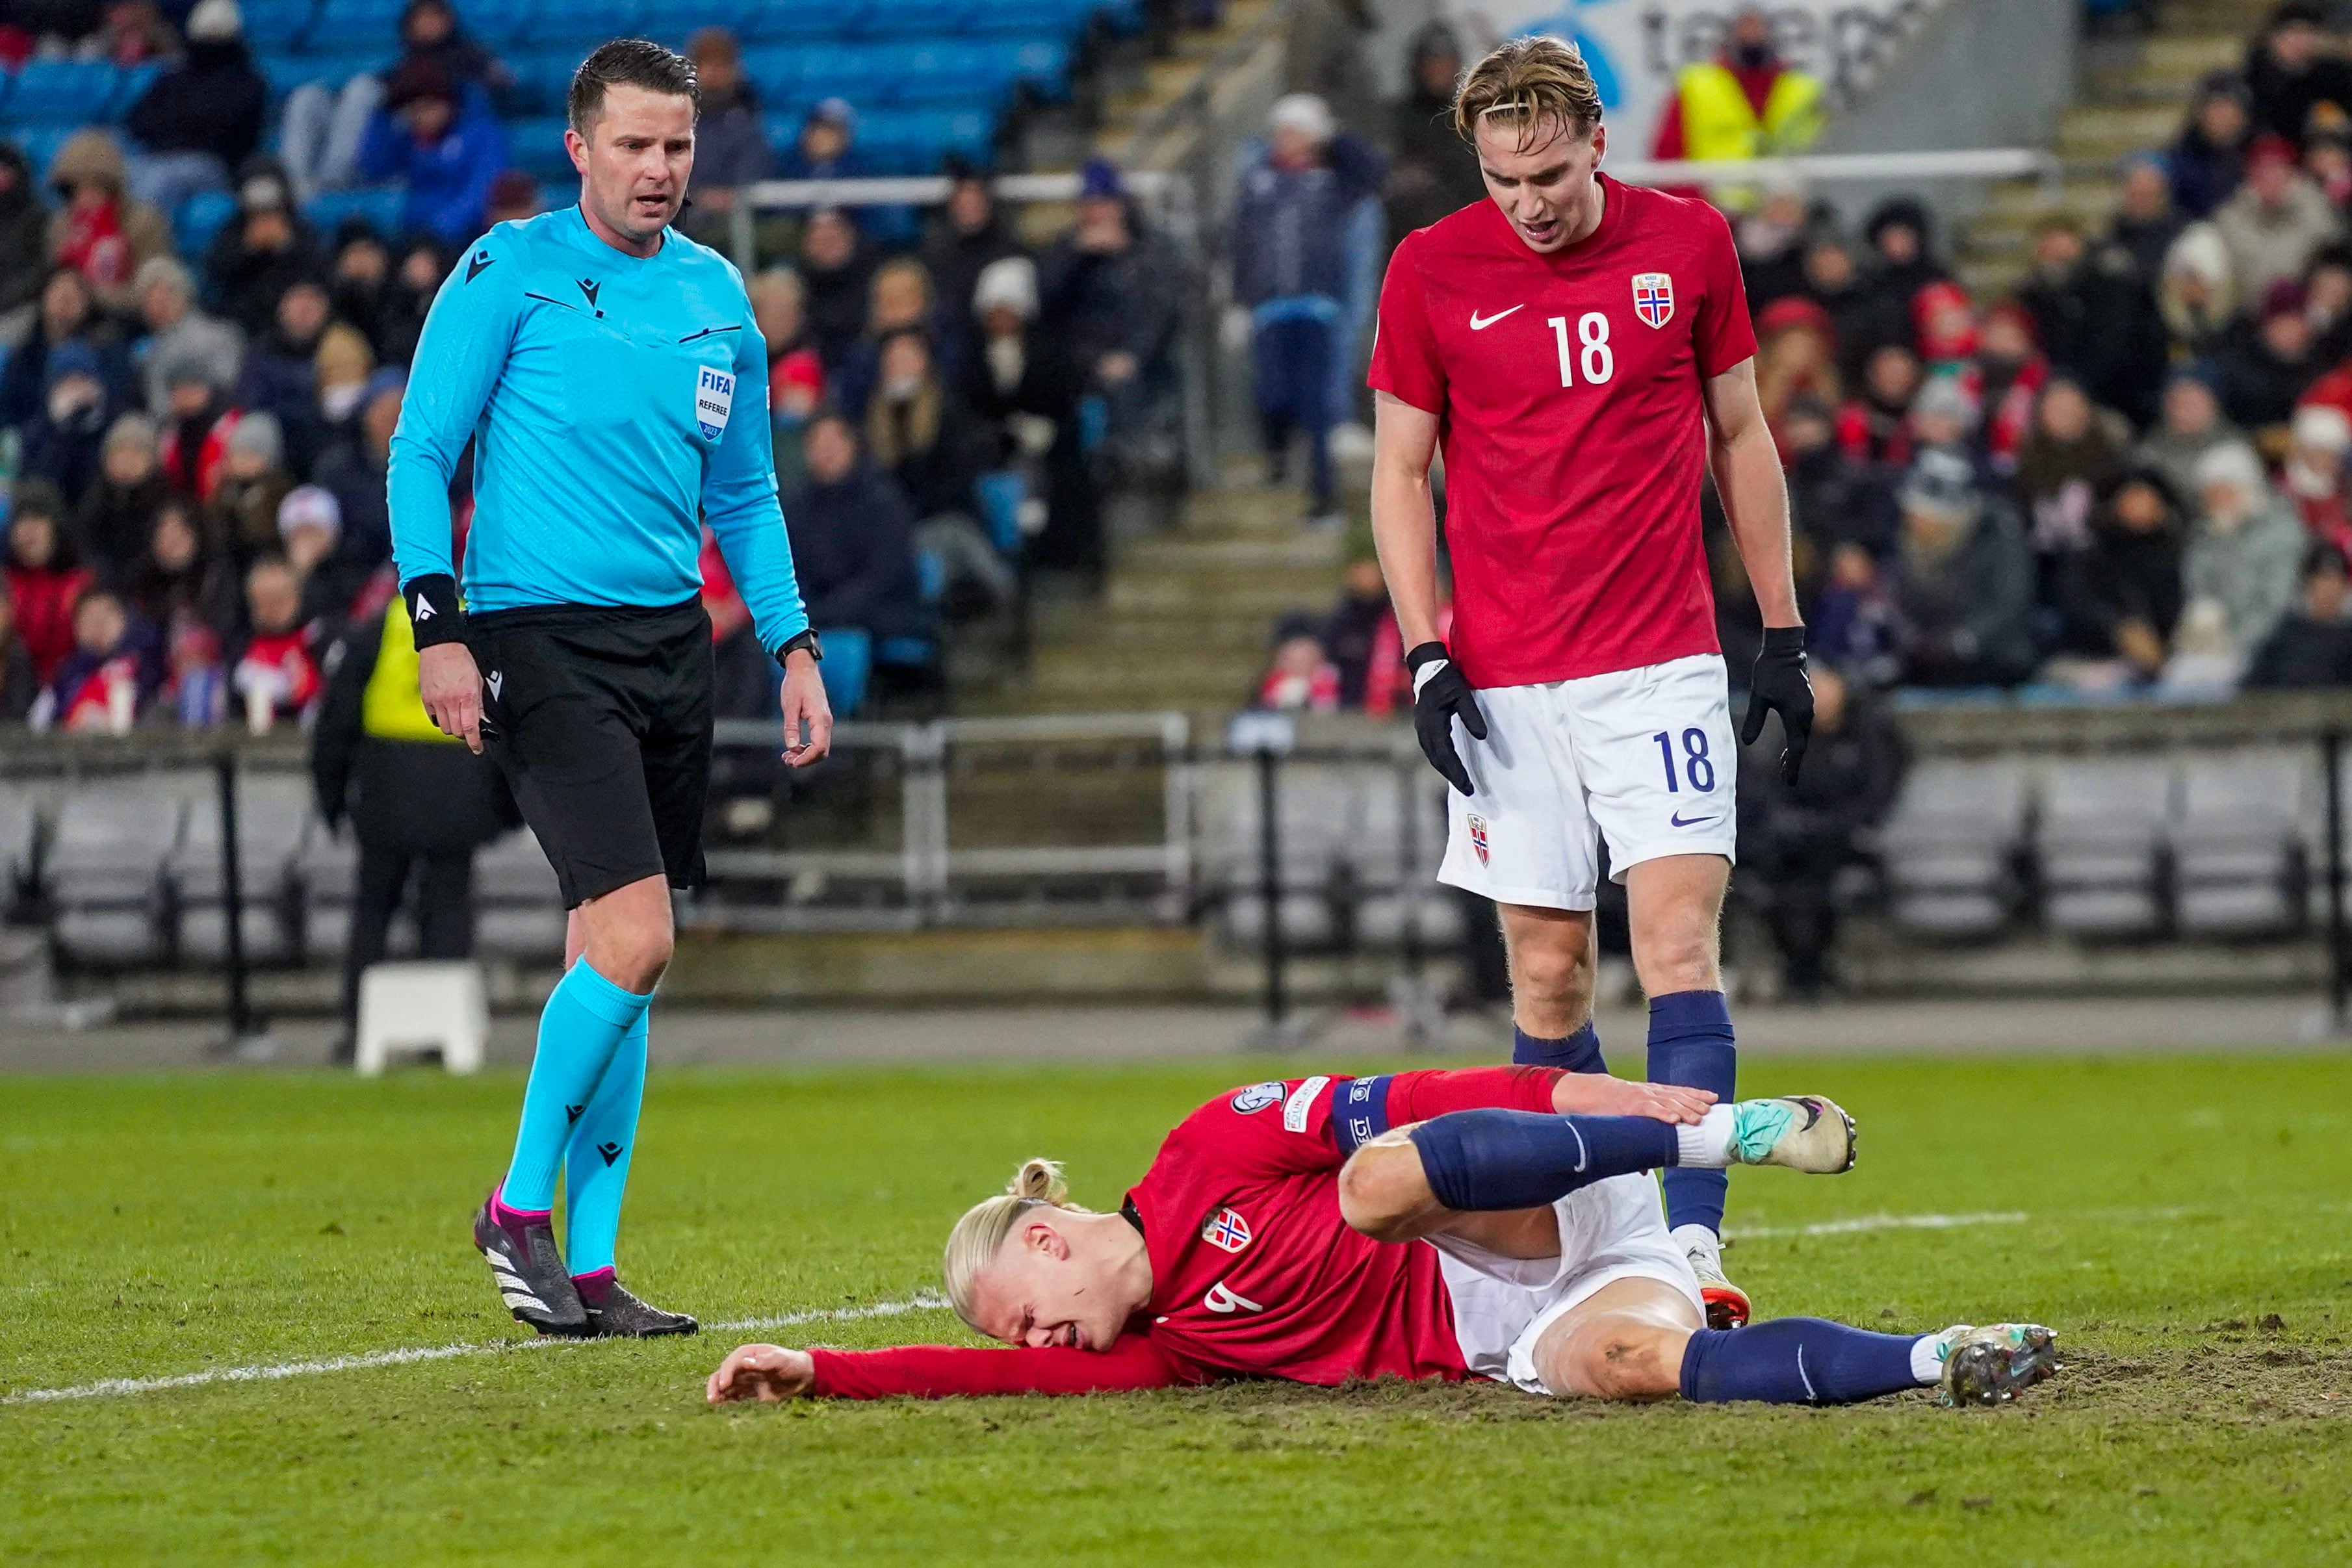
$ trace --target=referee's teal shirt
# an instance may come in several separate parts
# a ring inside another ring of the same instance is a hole
[[[552,604],[656,607],[677,604],[699,593],[700,521],[709,522],[761,642],[771,652],[808,627],[778,500],[768,408],[766,350],[737,268],[723,256],[670,229],[653,257],[631,257],[596,237],[577,205],[493,227],[460,257],[430,308],[390,452],[389,507],[399,580],[452,571],[448,482],[468,438],[476,438],[474,516],[466,552],[463,591],[471,612]]]

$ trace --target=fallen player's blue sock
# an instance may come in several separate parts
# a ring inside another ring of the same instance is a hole
[[[1712,1091],[1721,1105],[1735,1102],[1736,1058],[1733,1030],[1724,993],[1710,990],[1677,992],[1651,998],[1647,1069],[1648,1081]],[[1723,1170],[1681,1169],[1666,1172],[1661,1179],[1669,1228],[1693,1223],[1720,1232],[1728,1179]]]
[[[1440,1203],[1458,1211],[1506,1210],[1546,1206],[1572,1191],[1607,1177],[1674,1166],[1677,1160],[1678,1135],[1674,1124],[1644,1117],[1569,1115],[1488,1108],[1450,1113],[1416,1125],[1409,1134],[1420,1152],[1426,1181]]]
[[[572,1122],[583,1113],[623,1038],[642,1017],[652,997],[626,991],[594,970],[584,959],[574,963],[550,996],[544,1009],[515,1146],[502,1189],[504,1201],[518,1209],[544,1210],[551,1207],[555,1179]]]
[[[1679,1375],[1682,1397],[1692,1402],[1754,1401],[1795,1404],[1838,1404],[1865,1400],[1928,1383],[1915,1364],[1914,1347],[1932,1335],[1895,1335],[1874,1333],[1821,1319],[1799,1317],[1766,1321],[1734,1330],[1696,1330],[1688,1343]]]
[[[582,1115],[572,1124],[564,1155],[567,1267],[576,1277],[612,1268],[622,1203],[635,1145],[646,1066],[649,1012],[641,1012],[620,1043]]]
[[[1513,1064],[1528,1064],[1558,1068],[1578,1073],[1605,1073],[1607,1070],[1594,1025],[1591,1020],[1563,1039],[1550,1040],[1530,1036],[1514,1025]]]

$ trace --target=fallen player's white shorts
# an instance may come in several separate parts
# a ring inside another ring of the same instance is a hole
[[[1438,880],[1501,903],[1581,911],[1593,909],[1598,883],[1598,835],[1606,835],[1613,881],[1641,861],[1692,852],[1735,857],[1737,749],[1730,720],[1726,667],[1721,656],[1706,653],[1619,672],[1536,685],[1480,689],[1475,695],[1489,731],[1486,741],[1474,740],[1456,722],[1454,738],[1475,789],[1467,797],[1448,787],[1449,840]]]
[[[1505,1258],[1454,1238],[1432,1238],[1452,1301],[1457,1342],[1469,1373],[1542,1395],[1555,1394],[1538,1375],[1533,1357],[1538,1339],[1552,1323],[1614,1281],[1633,1277],[1657,1281],[1683,1291],[1704,1322],[1704,1301],[1689,1262],[1667,1233],[1657,1184],[1648,1173],[1612,1176],[1571,1193],[1554,1203],[1562,1241],[1559,1259],[1531,1260]]]

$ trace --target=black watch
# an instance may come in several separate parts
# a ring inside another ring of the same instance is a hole
[[[775,654],[780,665],[783,664],[791,653],[800,650],[806,650],[814,661],[821,662],[824,657],[818,634],[811,628],[788,640],[778,647]]]

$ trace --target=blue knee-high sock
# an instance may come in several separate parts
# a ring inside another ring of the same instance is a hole
[[[1563,1039],[1550,1040],[1530,1036],[1515,1025],[1512,1060],[1515,1064],[1529,1064],[1559,1068],[1575,1073],[1603,1073],[1607,1071],[1594,1024],[1591,1020]]]
[[[647,1059],[648,1013],[642,1013],[623,1038],[583,1114],[572,1124],[564,1155],[567,1266],[574,1276],[583,1276],[612,1269],[622,1203],[635,1146]]]
[[[1649,1081],[1712,1091],[1720,1103],[1730,1104],[1736,1097],[1736,1056],[1734,1034],[1725,995],[1718,991],[1686,991],[1655,997],[1651,999],[1647,1065]],[[1713,1169],[1679,1169],[1664,1174],[1662,1184],[1669,1228],[1696,1223],[1720,1232],[1728,1180],[1725,1172]]]
[[[501,1191],[502,1200],[514,1208],[537,1211],[551,1208],[555,1179],[572,1123],[584,1111],[623,1038],[643,1016],[651,998],[623,989],[583,961],[575,962],[552,991],[544,1009],[513,1155]]]
[[[1819,1318],[1776,1319],[1729,1331],[1697,1330],[1688,1342],[1680,1374],[1681,1396],[1692,1402],[1755,1401],[1796,1404],[1837,1404],[1857,1402],[1923,1385],[1913,1365],[1913,1349],[1924,1336],[1879,1334]]]
[[[1443,1114],[1414,1127],[1409,1134],[1419,1150],[1431,1192],[1447,1207],[1462,1211],[1502,1210],[1541,1207],[1599,1179],[1675,1165],[1678,1147],[1676,1129],[1671,1124],[1643,1117],[1566,1115],[1495,1109],[1477,1109]]]

